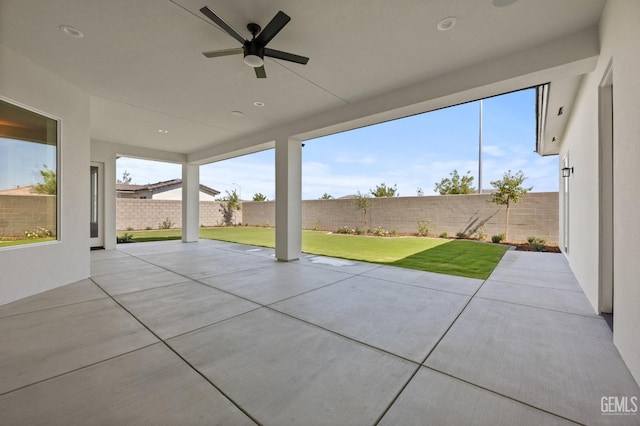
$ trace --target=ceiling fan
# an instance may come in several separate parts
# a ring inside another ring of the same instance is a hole
[[[305,65],[309,60],[309,58],[281,51],[268,48],[266,46],[282,29],[291,19],[291,18],[280,10],[261,32],[261,26],[255,23],[248,23],[247,28],[252,35],[252,40],[247,40],[215,13],[205,6],[199,11],[216,24],[227,33],[243,45],[244,47],[204,52],[202,54],[208,58],[238,54],[243,53],[245,63],[254,69],[257,78],[266,78],[266,73],[264,67],[264,56],[280,59]]]

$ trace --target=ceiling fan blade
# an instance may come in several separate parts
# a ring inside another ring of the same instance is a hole
[[[268,48],[264,48],[264,55],[270,57],[274,58],[302,64],[305,65],[309,62],[309,58],[281,51]]]
[[[263,30],[256,38],[256,39],[262,46],[266,46],[270,40],[274,38],[277,34],[291,19],[288,15],[281,11],[279,11]]]
[[[230,49],[225,49],[221,50],[213,51],[202,52],[203,55],[208,58],[212,58],[216,57],[232,55],[237,54],[242,54],[243,52],[243,48],[234,48]]]
[[[203,14],[216,24],[226,32],[242,44],[244,45],[245,38],[238,33],[235,29],[228,24],[207,7],[204,7],[199,10]]]
[[[258,67],[254,68],[255,72],[257,78],[266,78],[266,72],[264,66],[260,66],[262,67]]]

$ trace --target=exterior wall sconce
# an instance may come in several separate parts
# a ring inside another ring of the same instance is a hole
[[[574,172],[574,168],[572,167],[565,167],[561,169],[563,178],[567,178],[571,176]]]

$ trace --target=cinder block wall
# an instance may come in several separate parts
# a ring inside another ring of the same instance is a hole
[[[164,222],[167,217],[174,224],[171,228],[181,228],[182,224],[182,205],[180,200],[125,199],[119,197],[116,201],[116,230],[125,230],[130,227],[136,230],[140,230],[150,227],[153,229],[158,229],[160,223]],[[201,201],[199,210],[200,214],[200,225],[209,226],[220,225],[223,221],[222,215],[219,211],[220,207],[220,202],[212,201]],[[242,210],[235,213],[235,222],[238,223],[242,222]]]
[[[56,208],[56,196],[50,195],[0,195],[0,237],[13,237],[24,238],[24,232],[43,227],[51,231],[55,237],[57,231]]]
[[[429,221],[432,225],[431,234],[438,235],[446,231],[451,237],[461,232],[471,235],[482,226],[489,236],[505,232],[505,207],[490,202],[491,195],[486,194],[380,198],[371,198],[371,208],[367,213],[367,228],[372,229],[379,226],[388,231],[395,230],[401,233],[416,233],[418,229],[417,225],[418,221]],[[509,239],[513,241],[524,240],[529,236],[543,237],[550,242],[558,243],[558,229],[559,213],[557,192],[530,193],[510,208]],[[305,229],[335,230],[343,226],[364,229],[363,212],[355,209],[355,199],[339,200],[305,200],[302,204],[302,224]],[[275,202],[243,202],[243,223],[251,225],[275,225]]]

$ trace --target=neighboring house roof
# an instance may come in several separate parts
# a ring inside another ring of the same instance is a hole
[[[126,184],[118,183],[116,185],[116,192],[120,193],[157,192],[165,192],[182,186],[182,179],[173,179],[171,180],[163,181],[155,183],[143,185]],[[213,196],[220,194],[221,192],[200,183],[200,191]]]
[[[19,187],[8,189],[0,190],[0,195],[48,195],[46,194],[41,194],[34,192],[34,189],[35,185],[29,185],[27,186]]]

